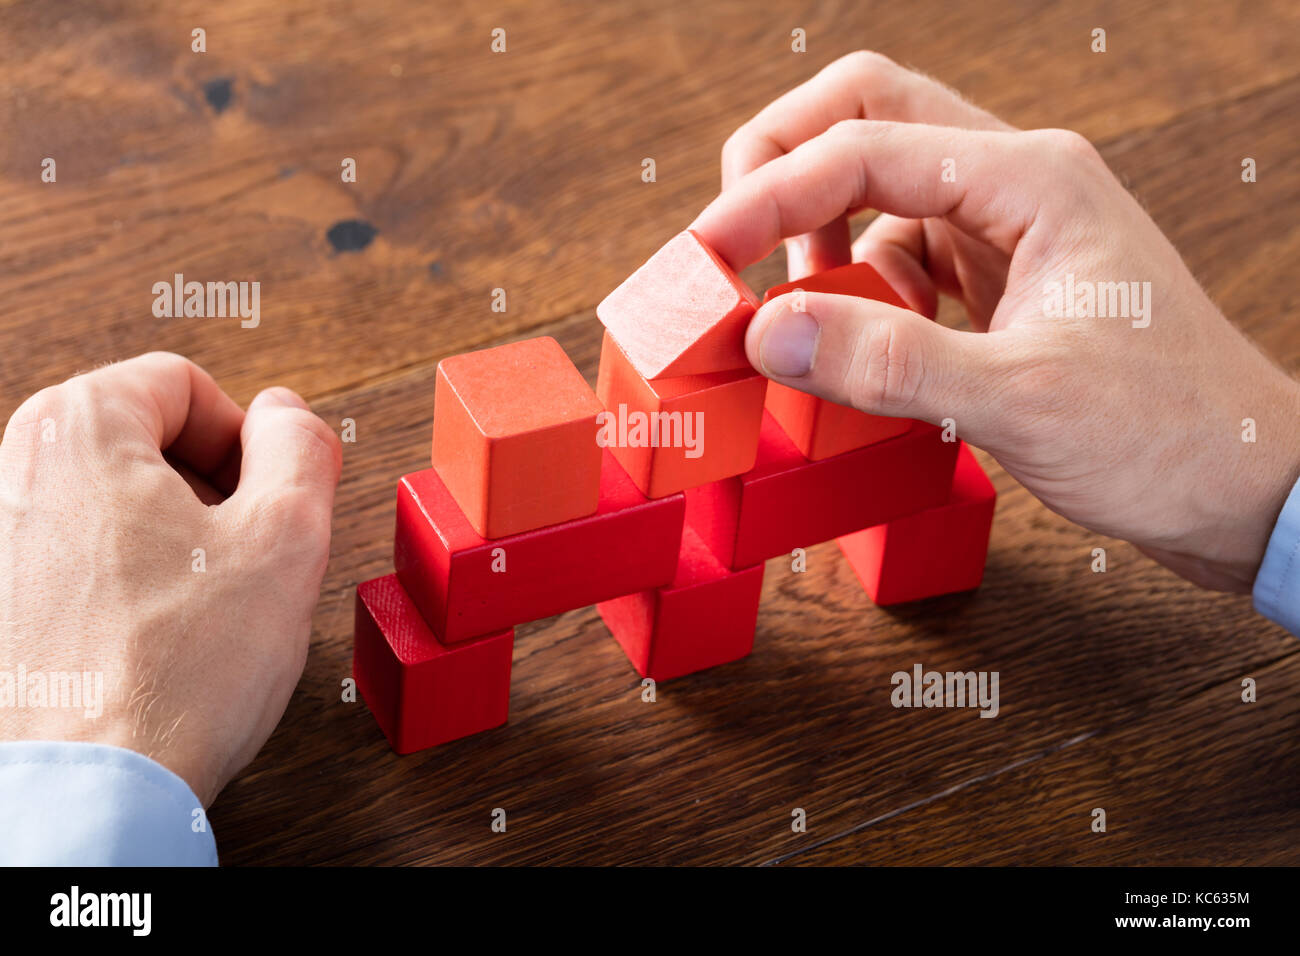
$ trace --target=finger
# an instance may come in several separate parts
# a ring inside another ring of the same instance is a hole
[[[874,219],[852,245],[852,261],[869,263],[889,283],[912,309],[933,319],[938,311],[938,287],[927,270],[927,253],[925,221],[882,214]]]
[[[793,281],[830,269],[849,264],[852,260],[851,235],[847,216],[840,216],[825,225],[809,233],[786,240],[788,278]]]
[[[863,51],[840,58],[803,84],[775,100],[733,134],[724,145],[722,159],[724,190],[748,173],[847,119],[867,119],[924,123],[973,129],[1012,130],[1011,126],[964,100],[959,94],[935,80],[906,69],[880,54]],[[839,234],[837,229],[828,235],[818,230],[787,242],[787,256],[803,268],[810,262],[830,262],[840,257]],[[810,268],[789,274],[792,281],[819,270]],[[851,260],[843,259],[833,263],[840,266]]]
[[[226,505],[243,511],[270,526],[258,529],[273,539],[296,549],[306,547],[322,561],[327,555],[333,496],[341,472],[341,445],[337,435],[291,390],[276,387],[260,392],[249,406],[240,435],[243,449],[238,486]]]
[[[724,145],[722,157],[723,189],[758,167],[790,151],[844,120],[869,119],[991,130],[1014,129],[991,114],[965,101],[959,94],[935,80],[906,69],[881,54],[865,51],[847,55],[833,62],[809,80],[779,97],[736,131]]]
[[[933,318],[937,313],[939,293],[945,293],[963,301],[971,326],[978,331],[986,331],[1004,293],[1011,256],[950,227],[943,219],[908,220],[882,215],[877,218],[854,244],[854,259],[872,264],[900,293],[912,308]]]
[[[1010,253],[1051,191],[1045,176],[1060,176],[1062,170],[1035,148],[1045,134],[974,131],[924,125],[869,121],[845,122],[757,169],[715,198],[690,227],[732,267],[739,270],[767,256],[781,239],[816,229],[841,215],[868,207],[904,218],[945,217],[963,231]],[[946,167],[956,171],[954,176],[940,175]]]
[[[244,413],[207,372],[188,359],[169,352],[152,352],[74,377],[64,384],[71,389],[87,389],[98,413],[108,417],[110,426],[99,430],[104,439],[118,443],[136,440],[168,455],[204,475],[216,469],[236,446]]]
[[[760,309],[747,330],[746,350],[753,365],[774,381],[874,415],[916,418],[936,424],[947,418],[955,420],[962,435],[977,444],[988,432],[998,406],[987,393],[991,383],[1000,380],[998,336],[951,330],[907,309],[860,297],[804,292],[802,301],[793,293],[777,297]]]

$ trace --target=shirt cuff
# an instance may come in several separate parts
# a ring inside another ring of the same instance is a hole
[[[20,741],[0,744],[0,865],[44,866],[217,866],[216,845],[201,803],[181,777],[139,753],[114,746],[77,742]]]
[[[1290,631],[1294,635],[1300,636],[1300,480],[1291,491],[1275,525],[1253,588],[1254,607],[1261,614]]]

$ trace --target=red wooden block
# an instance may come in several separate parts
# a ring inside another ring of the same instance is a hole
[[[783,554],[944,503],[948,497],[959,443],[942,441],[940,429],[918,421],[903,435],[813,463],[804,457],[772,417],[765,414],[755,467],[744,474],[687,491],[687,520],[722,563],[735,570]]]
[[[995,489],[970,450],[962,445],[947,504],[839,538],[839,546],[875,604],[888,605],[975,589],[982,580],[996,499]]]
[[[358,584],[355,614],[354,674],[357,686],[395,752],[405,754],[486,730],[504,723],[507,719],[514,631],[510,628],[455,647],[445,647],[436,639],[394,574]]]
[[[905,433],[912,427],[913,419],[871,415],[797,390],[773,381],[769,386],[766,397],[766,408],[786,432],[803,455],[812,460],[827,458]]]
[[[695,233],[688,230],[673,238],[599,304],[596,314],[624,351],[635,369],[646,379],[703,374],[750,367],[744,349],[745,328],[759,305],[755,294]]]
[[[656,498],[746,471],[754,464],[763,412],[763,399],[768,380],[751,369],[648,381],[639,374],[608,332],[604,336],[596,392],[605,408],[599,439],[614,455],[643,494]]]
[[[810,459],[819,460],[890,438],[908,431],[912,423],[907,419],[870,415],[773,382],[766,396],[766,407],[804,455]],[[767,292],[763,301],[798,290],[860,296],[907,308],[906,303],[871,266],[865,263],[854,263],[772,287]]]
[[[437,367],[431,461],[476,532],[488,538],[502,537],[592,514],[597,507],[601,460],[596,438],[600,404],[586,381],[553,338],[542,337],[446,358]]]
[[[681,553],[676,575],[670,586],[621,597],[598,605],[600,614],[639,674],[657,681],[670,679],[743,658],[752,650],[764,571],[762,564],[735,572],[727,570],[689,527],[683,533]]]
[[[485,540],[471,527],[433,468],[403,476],[398,485],[395,558],[397,575],[439,640],[449,644],[621,595],[667,584],[674,575],[684,514],[684,497],[680,494],[652,500],[638,490],[612,456],[604,452],[599,504],[595,515],[499,539]]]
[[[873,267],[866,263],[858,262],[830,269],[798,280],[794,280],[771,287],[765,294],[764,303],[780,295],[800,289],[805,291],[858,296],[885,302],[903,308],[910,308],[901,297]]]

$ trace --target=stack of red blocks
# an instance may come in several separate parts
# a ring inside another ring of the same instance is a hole
[[[354,669],[357,685],[395,751],[407,753],[498,726],[507,719],[514,626],[594,604],[639,674],[659,681],[744,658],[752,649],[766,560],[835,537],[873,600],[887,604],[975,588],[982,575],[994,503],[993,488],[970,452],[929,424],[871,416],[768,382],[746,362],[743,334],[759,302],[737,275],[691,231],[674,238],[602,302],[597,311],[605,333],[595,394],[553,338],[538,338],[445,359],[437,369],[431,467],[402,477],[398,489],[393,574],[358,585]],[[858,295],[903,304],[870,266],[854,264],[771,289],[768,298],[798,289]]]

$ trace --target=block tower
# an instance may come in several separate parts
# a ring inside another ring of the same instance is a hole
[[[514,626],[593,604],[639,674],[662,681],[739,659],[753,648],[765,560],[835,538],[870,597],[883,605],[976,588],[982,577],[995,500],[993,487],[969,451],[927,423],[872,416],[769,382],[749,366],[744,351],[745,328],[760,303],[750,289],[698,236],[688,230],[670,241],[601,303],[596,312],[605,329],[595,393],[556,342],[547,336],[447,358],[436,370],[431,465],[398,481],[393,573],[357,586],[354,673],[360,691],[395,751],[405,754],[498,726],[507,721]],[[799,289],[857,295],[903,305],[894,290],[867,264],[853,264],[772,288],[767,298]]]

